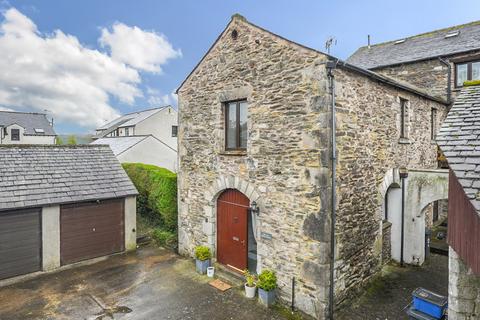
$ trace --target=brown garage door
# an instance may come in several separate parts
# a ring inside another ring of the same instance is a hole
[[[98,202],[92,202],[61,206],[60,219],[60,244],[61,264],[64,265],[83,260],[89,259],[123,251],[124,249],[124,199],[117,199]]]
[[[42,241],[41,236],[41,218],[40,209],[32,209],[28,210],[0,212],[0,279],[3,279],[15,276],[29,273],[41,270],[42,260],[41,256],[42,254],[41,245]]]

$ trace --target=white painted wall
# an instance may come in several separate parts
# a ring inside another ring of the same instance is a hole
[[[396,261],[400,261],[401,241],[401,204],[401,195],[402,193],[401,188],[390,188],[388,191],[388,221],[392,223],[391,230],[391,255],[392,259]]]
[[[425,207],[434,201],[448,198],[448,170],[410,169],[405,182],[404,243],[404,252],[403,259],[406,264],[423,265],[425,258]],[[402,223],[401,214],[402,202],[401,198],[402,188],[393,188],[388,191],[389,195],[388,200],[388,221],[392,223],[391,232],[391,255],[393,260],[401,262],[401,233]],[[397,184],[401,185],[400,180]]]
[[[122,163],[128,162],[150,164],[165,168],[174,172],[177,172],[177,152],[173,150],[155,138],[150,136],[129,149],[118,155],[117,154],[117,159]]]
[[[33,135],[24,135],[25,130],[21,126],[16,124],[12,124],[6,128],[8,134],[4,136],[3,128],[1,129],[0,138],[0,144],[55,144],[55,136]],[[20,129],[20,141],[11,141],[11,129]]]
[[[58,206],[44,207],[42,209],[42,260],[43,264],[42,269],[45,271],[49,271],[60,267],[60,206],[56,205]]]
[[[127,251],[136,250],[136,235],[137,237],[136,228],[136,196],[125,197],[124,211],[125,213],[125,224],[124,222],[125,230],[125,250]]]
[[[135,135],[154,135],[159,139],[164,142],[175,150],[177,150],[177,137],[172,137],[172,126],[178,125],[178,115],[176,110],[171,107],[168,107],[156,113],[143,121],[139,123],[135,126]]]

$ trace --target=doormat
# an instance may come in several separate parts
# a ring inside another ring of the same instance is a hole
[[[210,282],[208,283],[212,286],[218,289],[223,292],[230,289],[232,287],[229,284],[222,281],[218,279],[217,279]]]

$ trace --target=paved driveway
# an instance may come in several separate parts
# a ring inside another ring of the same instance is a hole
[[[382,276],[377,278],[368,286],[363,294],[355,300],[350,302],[341,310],[337,313],[336,320],[387,320],[408,319],[404,309],[411,301],[411,294],[417,287],[422,287],[446,296],[448,293],[448,257],[435,254],[431,254],[428,260],[420,267],[409,266],[402,268],[398,266],[392,265],[387,266],[383,269]]]
[[[191,262],[163,249],[145,247],[134,253],[114,256],[92,265],[79,267],[50,274],[0,289],[0,319],[118,319],[246,319],[286,319],[277,313],[262,306],[254,301],[245,299],[239,289],[232,289],[223,293],[207,284],[209,278],[197,275]]]

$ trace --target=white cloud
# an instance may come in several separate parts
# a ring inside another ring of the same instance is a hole
[[[117,22],[112,27],[112,32],[106,28],[102,28],[102,34],[99,40],[100,44],[105,47],[109,47],[111,52],[111,57],[117,61],[125,63],[137,69],[150,72],[161,73],[161,65],[165,63],[170,59],[176,58],[181,56],[181,51],[173,49],[172,45],[168,41],[164,35],[153,32],[145,31],[135,26],[131,27]]]
[[[177,95],[173,92],[169,94],[165,94],[163,95],[159,93],[161,92],[157,90],[149,87],[147,87],[148,101],[150,105],[151,106],[155,107],[168,105],[175,106],[177,105],[178,99]]]
[[[4,12],[4,19],[0,24],[0,105],[10,109],[34,109],[38,111],[49,110],[57,122],[69,122],[88,128],[92,128],[119,115],[119,112],[110,105],[110,98],[114,97],[123,103],[131,104],[139,97],[144,95],[138,87],[141,81],[137,63],[126,63],[100,51],[83,46],[75,36],[68,35],[59,30],[47,35],[40,32],[32,20],[15,9],[12,8]],[[148,60],[159,68],[165,60]],[[141,29],[136,28],[136,33],[142,33]],[[148,39],[144,39],[144,47]],[[137,44],[132,42],[132,47]]]

